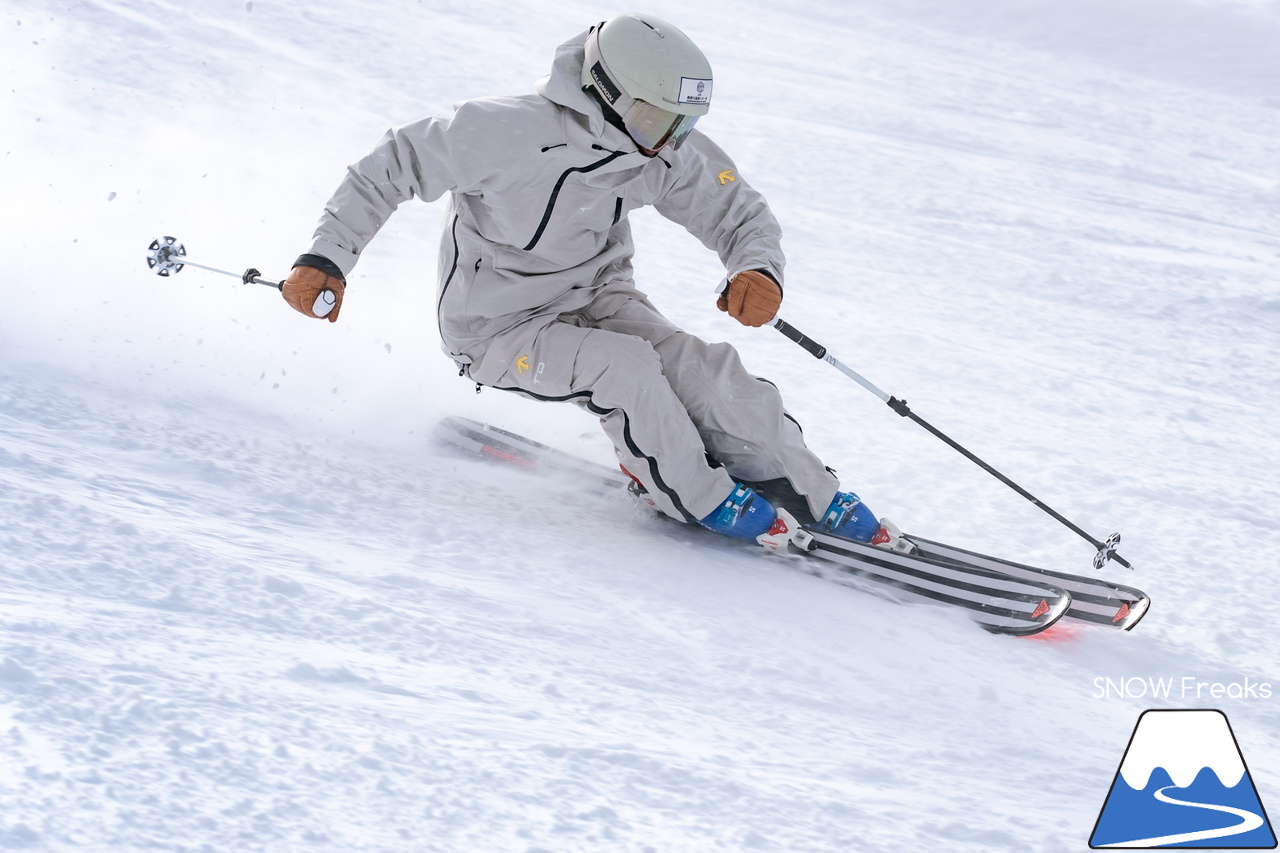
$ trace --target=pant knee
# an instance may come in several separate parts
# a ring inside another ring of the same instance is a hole
[[[601,338],[580,349],[575,364],[574,386],[591,388],[594,396],[609,398],[613,405],[624,405],[634,396],[647,394],[653,387],[666,386],[661,359],[652,346],[642,339],[605,332]]]

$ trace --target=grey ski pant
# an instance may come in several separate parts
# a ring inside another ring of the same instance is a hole
[[[760,482],[782,478],[806,501],[815,517],[821,517],[839,486],[836,478],[804,444],[800,428],[785,412],[779,392],[771,383],[747,373],[735,349],[727,343],[709,344],[675,326],[644,299],[629,298],[608,307],[606,316],[595,316],[591,306],[580,312],[562,315],[542,329],[493,386],[543,400],[572,402],[598,416],[624,468],[643,484],[659,509],[676,519],[693,522],[710,514],[732,491],[737,480]],[[708,463],[708,454],[723,467]]]

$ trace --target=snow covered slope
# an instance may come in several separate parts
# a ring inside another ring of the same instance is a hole
[[[1138,714],[1147,707],[1221,707],[1230,717],[1264,804],[1280,802],[1280,640],[1276,634],[1280,377],[1280,11],[1263,0],[860,2],[649,4],[702,43],[717,70],[717,107],[703,124],[772,201],[788,235],[787,319],[1097,536],[1120,530],[1135,571],[1107,570],[1153,594],[1153,611],[1132,635],[1079,629],[1047,643],[986,636],[955,615],[904,607],[809,576],[787,560],[676,540],[622,502],[448,456],[426,438],[442,414],[479,417],[607,462],[607,448],[586,414],[472,389],[440,354],[431,313],[439,207],[406,204],[364,256],[338,325],[303,320],[266,290],[193,269],[163,280],[145,270],[146,243],[173,233],[205,264],[284,275],[345,167],[390,127],[475,95],[527,92],[562,39],[617,11],[579,2],[166,2],[17,0],[0,17],[0,597],[0,848],[138,850],[599,851],[1083,850]],[[636,215],[640,283],[672,318],[708,338],[735,342],[752,368],[778,383],[812,444],[875,509],[921,535],[1069,570],[1088,571],[1089,546],[775,332],[741,330],[712,308],[716,260],[659,216]]]

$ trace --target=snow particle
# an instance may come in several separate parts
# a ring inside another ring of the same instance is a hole
[[[389,343],[384,345],[385,350],[388,354],[392,352],[392,347]]]
[[[108,194],[107,201],[109,202],[113,200],[117,197],[117,193],[113,191]]]
[[[253,9],[253,4],[252,0],[246,0],[245,5],[246,12],[251,13]]]

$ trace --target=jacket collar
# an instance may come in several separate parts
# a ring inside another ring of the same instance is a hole
[[[535,89],[538,94],[559,105],[581,115],[585,120],[592,135],[597,138],[622,132],[611,126],[606,120],[599,103],[590,97],[582,88],[581,77],[585,54],[584,44],[590,31],[586,30],[563,43],[557,48],[550,73],[536,82]],[[630,142],[628,134],[625,139]]]

